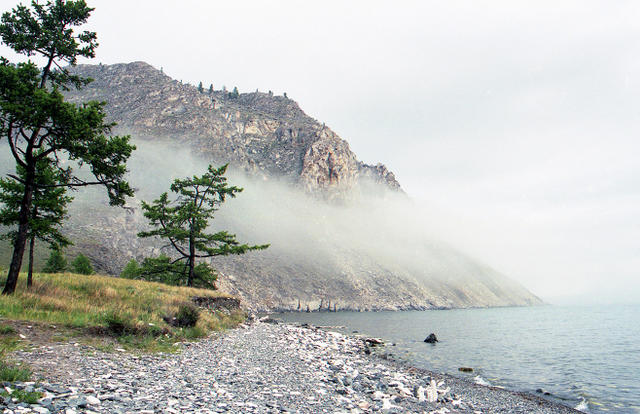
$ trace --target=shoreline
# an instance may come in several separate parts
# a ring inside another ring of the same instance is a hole
[[[376,319],[360,319],[348,317],[333,317],[328,314],[323,317],[317,313],[318,317],[295,317],[299,312],[278,312],[267,315],[281,323],[299,325],[312,325],[318,328],[335,331],[348,336],[358,338],[365,338],[371,335],[384,339],[385,346],[378,348],[377,356],[401,368],[418,370],[474,385],[488,387],[493,390],[510,392],[527,399],[538,400],[545,404],[554,404],[572,409],[574,413],[586,412],[603,404],[578,392],[573,393],[563,389],[558,389],[550,385],[551,389],[547,390],[546,383],[531,381],[524,371],[516,367],[501,377],[499,370],[490,370],[481,363],[475,361],[479,369],[471,362],[460,362],[466,359],[466,353],[449,354],[441,353],[434,359],[435,364],[421,354],[422,339],[430,330],[417,332],[411,331],[411,335],[403,336],[398,329],[388,331],[384,329],[375,329]],[[458,371],[467,366],[474,367],[472,373]],[[448,341],[456,334],[455,330],[443,336]],[[502,359],[498,353],[493,363],[500,365]],[[508,308],[516,310],[524,307],[510,305]],[[470,309],[445,309],[453,311],[466,311]],[[547,304],[536,306],[540,308],[554,306]],[[496,308],[473,308],[483,310],[491,310]],[[387,320],[383,318],[388,324],[398,319]],[[359,312],[339,312],[347,314]],[[389,314],[396,314],[396,312],[385,312]],[[491,378],[490,383],[484,378]],[[609,400],[611,407],[615,405]],[[396,341],[399,345],[396,349]],[[513,358],[509,362],[514,363]],[[593,403],[593,407],[588,406]]]
[[[412,365],[409,361],[397,359],[395,357],[389,358],[387,353],[372,352],[368,357],[377,359],[390,366],[398,371],[407,371],[418,372],[425,376],[440,378],[444,380],[447,385],[454,384],[463,388],[466,388],[498,393],[506,393],[512,395],[513,397],[531,401],[540,406],[545,406],[552,410],[555,408],[560,410],[560,412],[579,413],[584,413],[572,407],[525,391],[519,391],[497,386],[480,384],[468,378],[460,377],[447,373],[439,373],[423,368]],[[324,330],[328,331],[338,327],[328,326],[317,326],[309,324],[298,324],[290,322],[276,321],[280,324],[303,327],[303,328]],[[362,341],[366,343],[367,336],[359,334],[346,334],[335,332],[336,333],[352,339]],[[377,346],[369,346],[369,349],[375,349],[382,350]],[[382,346],[387,346],[383,342]]]
[[[43,381],[39,386],[47,393],[40,404],[30,407],[1,406],[15,413],[39,412],[88,413],[247,413],[401,413],[410,412],[435,414],[458,413],[472,414],[485,413],[559,414],[580,412],[534,396],[479,385],[465,380],[420,369],[366,354],[367,347],[362,339],[313,327],[306,328],[288,324],[272,324],[256,321],[197,342],[181,344],[182,352],[178,354],[131,354],[123,352],[106,353],[75,343],[42,346],[30,352],[16,351],[16,357],[30,364]]]

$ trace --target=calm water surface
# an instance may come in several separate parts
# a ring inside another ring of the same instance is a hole
[[[439,372],[468,377],[478,382],[487,381],[492,385],[533,393],[538,389],[550,392],[557,401],[590,413],[640,413],[640,305],[573,307],[548,306],[525,308],[509,308],[397,312],[286,313],[277,317],[292,322],[306,322],[316,325],[344,326],[339,331],[350,334],[354,331],[364,334],[384,338],[387,343],[396,343],[395,347],[388,346],[388,351],[416,366]],[[436,334],[440,342],[435,345],[425,344],[422,340],[432,331]],[[474,373],[466,375],[459,372],[458,367],[473,367]]]

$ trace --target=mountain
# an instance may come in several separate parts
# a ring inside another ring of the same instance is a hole
[[[213,225],[238,234],[239,240],[251,243],[271,243],[270,249],[241,256],[218,258],[211,263],[219,272],[219,287],[244,299],[246,303],[258,310],[332,308],[361,310],[406,309],[525,305],[540,304],[540,300],[517,283],[454,248],[429,238],[429,229],[415,223],[416,212],[394,176],[383,164],[369,165],[359,161],[346,142],[325,125],[306,115],[292,99],[261,92],[237,94],[219,90],[210,92],[176,81],[144,62],[112,65],[78,65],[72,71],[95,80],[83,90],[68,92],[68,100],[79,102],[91,99],[105,101],[109,119],[119,124],[114,132],[131,134],[139,150],[130,162],[130,181],[139,191],[126,209],[108,208],[96,191],[78,195],[72,207],[72,217],[65,229],[76,244],[70,252],[84,251],[101,271],[117,275],[128,260],[157,254],[165,249],[161,242],[135,237],[146,225],[139,207],[140,200],[150,200],[168,189],[172,178],[201,173],[208,163],[229,163],[231,182],[241,184],[246,190],[220,210]]]
[[[259,92],[234,95],[226,91],[200,92],[196,87],[176,81],[144,62],[135,62],[128,64],[104,65],[79,65],[74,68],[74,72],[95,80],[85,89],[68,94],[70,101],[93,99],[107,102],[110,119],[118,123],[117,131],[148,139],[168,138],[186,143],[203,156],[236,166],[255,174],[285,177],[297,186],[313,193],[321,192],[329,198],[346,198],[363,179],[383,184],[391,190],[400,191],[400,186],[393,174],[382,164],[368,165],[358,160],[345,141],[327,127],[305,114],[294,101],[286,97]]]

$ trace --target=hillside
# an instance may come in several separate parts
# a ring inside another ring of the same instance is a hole
[[[138,148],[130,163],[130,182],[138,191],[126,209],[109,208],[97,191],[78,193],[71,209],[72,217],[65,229],[76,245],[69,250],[71,256],[82,250],[101,272],[117,275],[129,260],[157,254],[164,249],[162,242],[135,237],[147,225],[140,211],[139,200],[151,200],[167,189],[172,178],[201,173],[208,163],[230,163],[230,181],[246,189],[237,199],[226,202],[212,226],[236,233],[241,241],[272,244],[268,250],[235,257],[218,258],[211,263],[219,272],[219,287],[259,310],[286,309],[416,309],[540,304],[540,300],[515,282],[452,247],[432,239],[428,228],[414,221],[423,213],[414,210],[392,173],[382,164],[373,166],[362,163],[349,148],[348,143],[325,126],[305,114],[292,99],[259,92],[231,96],[224,91],[199,92],[196,87],[175,81],[143,62],[129,64],[77,66],[75,72],[96,79],[85,89],[68,94],[70,99],[78,101],[93,99],[109,102],[106,108],[111,121],[119,123],[116,132],[131,134]]]
[[[203,337],[212,332],[235,326],[245,320],[245,313],[238,308],[238,300],[216,291],[164,285],[157,283],[96,275],[82,275],[69,273],[51,274],[41,274],[35,273],[32,288],[26,287],[26,275],[22,273],[15,294],[0,296],[0,326],[13,326],[9,333],[26,329],[29,336],[21,335],[16,341],[0,341],[1,345],[10,349],[23,348],[48,342],[65,341],[70,337],[93,343],[102,347],[116,344],[127,348],[151,351],[173,351],[175,342]],[[191,312],[188,323],[175,323],[177,319],[185,320],[183,308]],[[0,352],[0,366],[5,355]]]

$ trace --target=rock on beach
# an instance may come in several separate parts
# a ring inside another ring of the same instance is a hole
[[[67,344],[41,347],[29,352],[23,351],[16,353],[16,357],[29,363],[42,378],[42,382],[30,385],[45,394],[39,403],[33,405],[4,400],[0,405],[0,412],[9,413],[207,413],[521,413],[576,413],[572,409],[550,403],[539,398],[481,386],[457,378],[444,376],[395,363],[364,353],[369,346],[364,340],[311,327],[256,322],[195,343],[185,344],[180,355],[134,355],[120,352],[104,353],[83,345]]]

